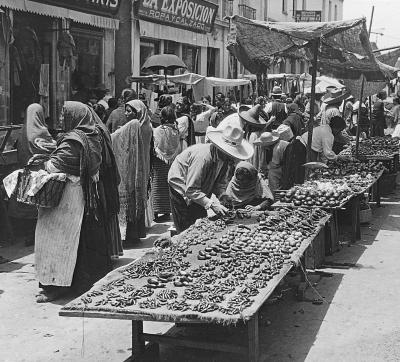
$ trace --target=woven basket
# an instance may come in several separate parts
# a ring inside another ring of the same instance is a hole
[[[49,180],[34,196],[30,196],[26,193],[30,190],[33,180],[31,176],[31,171],[27,168],[22,172],[18,176],[18,181],[16,191],[16,195],[17,201],[23,203],[31,205],[35,205],[39,207],[50,208],[58,206],[64,191],[65,181],[55,180]]]
[[[366,208],[368,209],[364,209],[360,210],[360,224],[363,224],[370,223],[372,219],[372,211],[370,207]]]

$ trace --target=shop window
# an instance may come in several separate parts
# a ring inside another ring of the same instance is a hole
[[[49,114],[49,104],[50,90],[51,44],[51,21],[49,18],[28,14],[16,13],[14,20],[14,28],[13,28],[15,40],[13,44],[10,48],[10,90],[11,112],[11,123],[22,123],[24,119],[24,114],[28,104],[41,102],[46,104],[45,111],[47,117]]]
[[[179,54],[179,43],[172,41],[166,41],[168,40],[164,41],[164,54],[174,54],[178,56]]]
[[[160,43],[159,41],[147,40],[141,40],[140,43],[140,69],[141,69],[146,60],[151,56],[160,53]],[[141,70],[141,74],[147,74],[147,72],[142,72]]]
[[[75,68],[72,73],[71,78],[72,98],[79,100],[80,92],[84,93],[102,83],[102,58],[103,48],[102,50],[103,38],[100,32],[97,34],[92,31],[87,31],[75,29],[71,31],[76,47],[76,52],[77,54]],[[82,101],[85,101],[87,94],[82,94]]]
[[[207,50],[207,76],[209,76],[213,77],[217,76],[216,68],[217,60],[217,53],[218,49],[208,47]]]
[[[186,64],[188,73],[189,72],[196,73],[198,73],[199,69],[200,47],[196,47],[187,45],[183,45],[182,52],[182,59],[185,64]]]

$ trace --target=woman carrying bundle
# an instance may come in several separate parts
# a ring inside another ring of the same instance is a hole
[[[80,102],[66,102],[62,111],[61,120],[66,132],[58,142],[56,149],[45,164],[46,170],[51,173],[66,173],[68,178],[59,206],[52,208],[40,208],[35,238],[35,261],[36,275],[43,290],[38,294],[37,302],[46,302],[64,295],[72,287],[79,293],[90,288],[93,284],[112,269],[111,258],[112,248],[111,244],[113,236],[110,215],[116,215],[118,204],[110,204],[111,199],[118,200],[117,186],[118,176],[115,164],[106,165],[107,160],[103,159],[102,155],[106,155],[104,148],[111,149],[109,137],[92,109]]]

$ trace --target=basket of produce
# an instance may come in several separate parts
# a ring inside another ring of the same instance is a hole
[[[48,174],[44,171],[35,172],[26,167],[19,173],[16,190],[15,189],[17,201],[23,203],[31,205],[35,205],[39,207],[50,208],[58,206],[64,191],[66,180],[65,174]]]

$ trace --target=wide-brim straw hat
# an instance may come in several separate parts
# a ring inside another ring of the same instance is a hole
[[[253,145],[266,147],[271,145],[275,143],[279,140],[279,137],[270,132],[263,132],[253,143]]]
[[[337,90],[339,91],[332,92],[331,96],[322,101],[328,105],[337,104],[343,103],[341,102],[346,99],[349,95],[349,93],[347,92],[343,93],[341,90]]]
[[[262,118],[260,116],[261,106],[262,105],[258,104],[249,109],[248,106],[243,106],[239,107],[238,114],[239,112],[239,117],[244,121],[254,126],[262,128],[266,126],[266,121]]]
[[[242,129],[236,126],[227,125],[226,127],[219,127],[215,128],[210,126],[207,129],[206,135],[209,141],[225,153],[231,156],[236,159],[241,160],[247,160],[253,156],[254,152],[254,148],[249,142],[244,139],[244,133]]]

